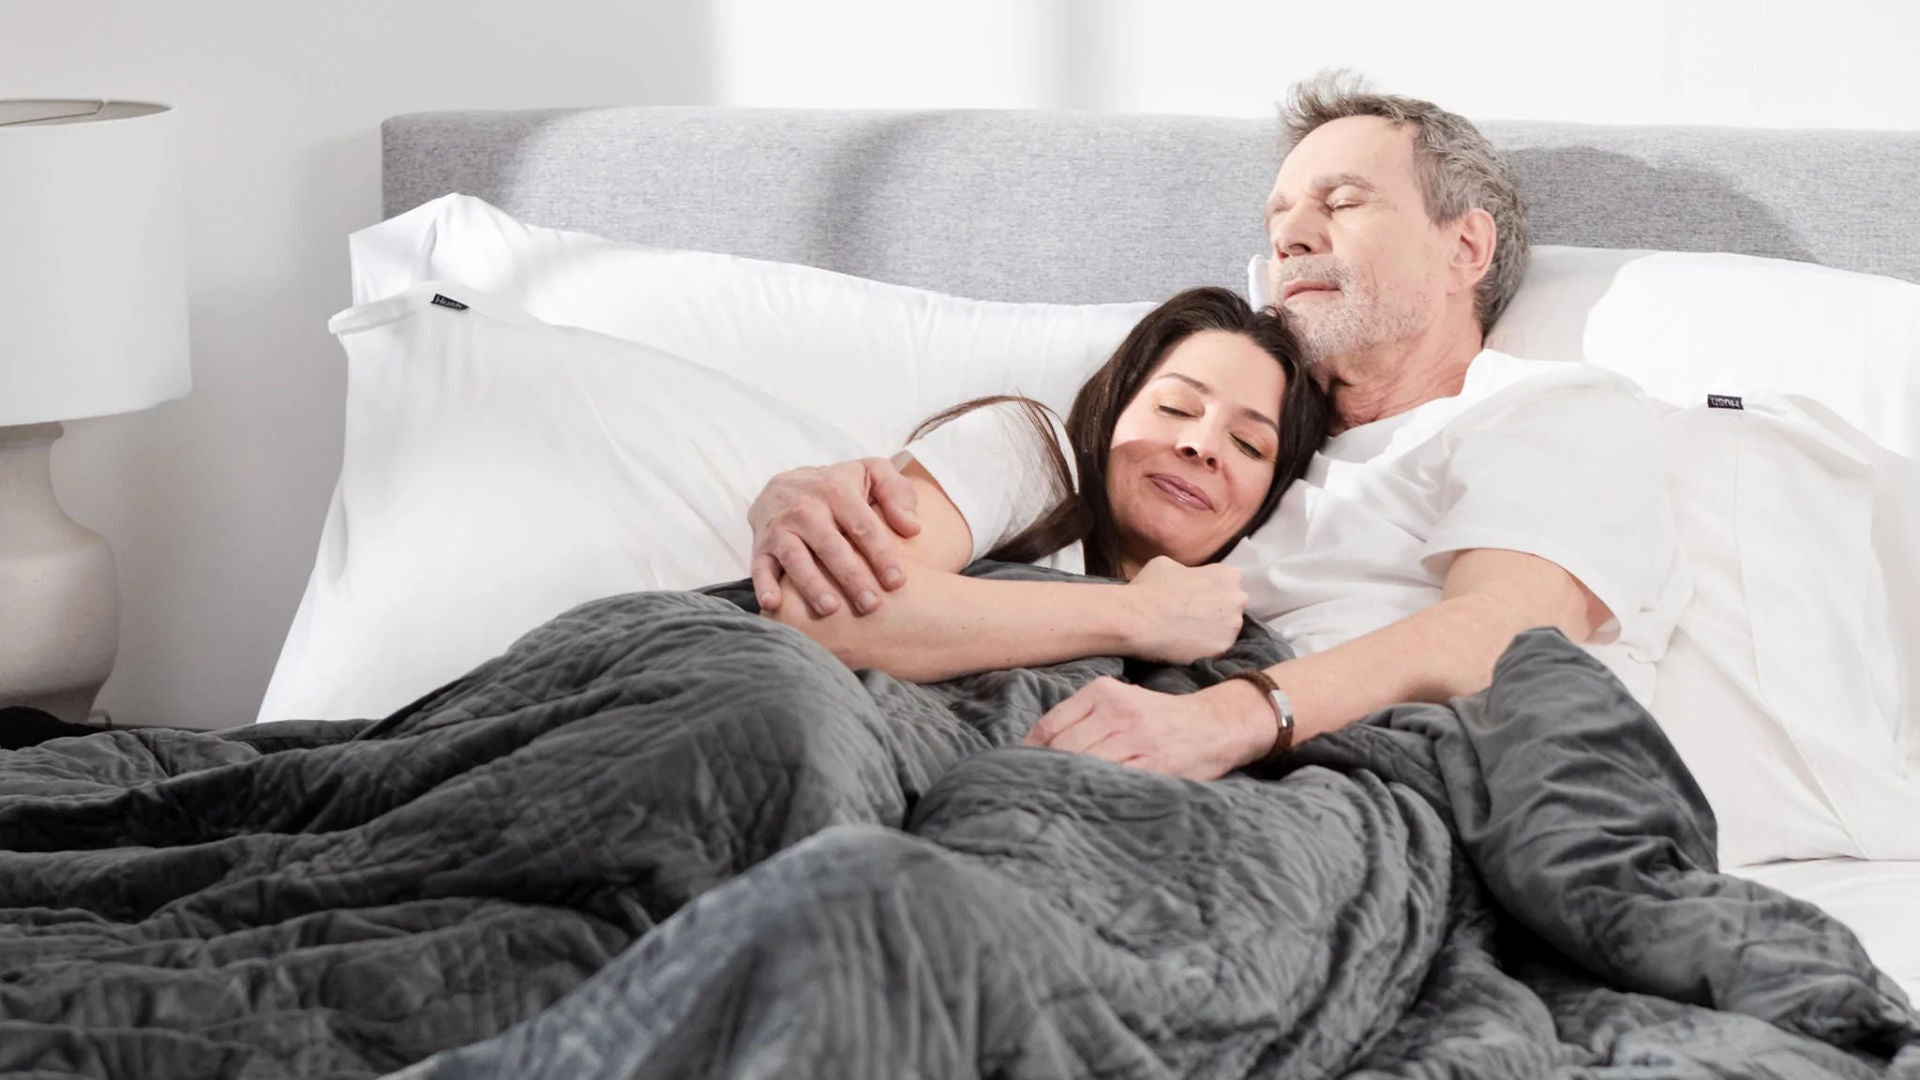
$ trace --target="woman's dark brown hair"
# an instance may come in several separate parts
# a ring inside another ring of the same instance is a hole
[[[987,554],[990,559],[1030,563],[1077,541],[1083,543],[1086,571],[1094,576],[1120,576],[1121,541],[1107,494],[1106,474],[1113,433],[1119,418],[1170,351],[1188,337],[1210,329],[1243,335],[1271,355],[1283,370],[1285,382],[1273,481],[1248,524],[1206,561],[1214,562],[1270,518],[1286,488],[1301,476],[1328,433],[1331,420],[1331,399],[1307,372],[1301,347],[1281,315],[1272,309],[1256,310],[1230,289],[1208,287],[1183,291],[1152,311],[1135,326],[1108,361],[1080,388],[1065,423],[1080,481],[1076,491],[1066,459],[1054,438],[1046,407],[1028,398],[1004,395],[981,398],[944,410],[918,425],[909,441],[964,413],[989,405],[1011,402],[1024,408],[1050,458],[1060,499],[1040,519]]]

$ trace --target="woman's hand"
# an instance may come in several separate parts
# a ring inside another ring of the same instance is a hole
[[[1162,555],[1149,561],[1126,587],[1134,600],[1137,626],[1132,654],[1142,659],[1181,664],[1222,654],[1238,639],[1248,599],[1236,568],[1215,564],[1191,568]]]

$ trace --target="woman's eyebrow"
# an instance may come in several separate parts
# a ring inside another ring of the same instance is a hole
[[[1213,389],[1207,384],[1189,376],[1175,372],[1163,372],[1155,379],[1171,378],[1186,383],[1202,393],[1211,394]],[[1236,406],[1236,412],[1251,419],[1272,427],[1278,434],[1280,426],[1276,420],[1248,406]]]

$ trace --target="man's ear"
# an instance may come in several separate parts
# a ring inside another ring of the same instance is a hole
[[[1450,264],[1456,291],[1472,291],[1487,272],[1494,253],[1497,236],[1497,228],[1491,215],[1486,210],[1476,207],[1466,211],[1455,225],[1456,238]]]

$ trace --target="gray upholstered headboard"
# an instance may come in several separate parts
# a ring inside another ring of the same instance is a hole
[[[1249,119],[1020,111],[882,112],[622,107],[536,111],[427,113],[396,117],[383,124],[385,208],[390,216],[450,191],[475,194],[530,222],[629,240],[791,261],[979,298],[1071,302],[1160,298],[1197,283],[1243,286],[1245,260],[1265,246],[1259,212],[1277,164],[1274,125]],[[1733,252],[1804,260],[1920,281],[1920,133],[1488,123],[1484,130],[1513,161],[1524,184],[1537,243]]]

